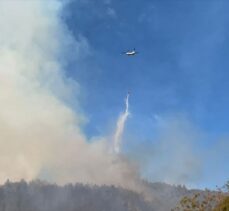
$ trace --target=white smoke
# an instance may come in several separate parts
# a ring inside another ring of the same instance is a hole
[[[201,179],[203,165],[200,152],[198,150],[199,143],[203,140],[205,136],[203,132],[198,129],[187,117],[188,116],[182,114],[161,116],[157,115],[155,124],[153,128],[154,138],[150,141],[138,143],[132,151],[132,158],[138,160],[144,178],[147,178],[148,181],[156,181],[165,182],[171,184],[184,184],[192,186]]]
[[[90,144],[80,128],[84,121],[83,114],[75,112],[79,108],[71,109],[63,99],[73,100],[78,105],[77,99],[72,99],[74,92],[79,93],[79,85],[74,81],[66,77],[62,66],[66,62],[64,53],[71,52],[78,60],[82,55],[86,56],[90,48],[85,38],[82,37],[78,40],[74,40],[70,33],[62,22],[58,15],[61,8],[60,1],[28,1],[24,0],[14,1],[7,1],[1,0],[0,5],[0,104],[0,183],[4,182],[8,179],[15,181],[22,179],[30,180],[38,178],[59,183],[78,182],[88,183],[121,185],[132,189],[137,187],[138,173],[126,160],[114,154],[109,154],[106,139],[97,140]],[[118,129],[116,137],[119,141],[128,112],[128,97],[127,101],[127,109]]]
[[[58,183],[79,182],[88,183],[121,185],[127,188],[138,189],[142,187],[139,181],[138,168],[119,155],[123,131],[129,114],[129,94],[126,98],[126,111],[118,118],[117,127],[114,137],[114,149],[116,153],[109,153],[106,137],[89,143],[81,129],[84,119],[84,114],[75,111],[80,111],[78,99],[72,97],[81,93],[79,83],[65,76],[64,66],[66,62],[66,55],[74,57],[77,61],[82,57],[86,57],[91,48],[85,38],[81,36],[77,41],[73,38],[59,17],[61,6],[60,1],[45,1],[41,0],[31,1],[24,0],[12,1],[0,0],[0,7],[0,124],[0,183],[4,183],[8,179],[15,181],[22,179],[29,180],[39,178]],[[77,106],[73,109],[67,105],[65,99],[73,102]],[[169,175],[165,166],[163,174]],[[157,173],[154,166],[152,175]],[[176,175],[176,167],[171,170]],[[170,146],[164,150],[170,150]],[[186,166],[186,162],[180,165]],[[185,156],[187,151],[183,150]],[[172,132],[170,136],[175,136]],[[166,140],[171,138],[166,136]]]
[[[129,115],[129,93],[128,93],[125,100],[125,106],[126,106],[124,114],[123,112],[118,119],[116,127],[116,130],[114,136],[113,144],[113,148],[115,153],[119,153],[120,152],[120,148],[121,144],[122,136],[124,129],[126,121]]]

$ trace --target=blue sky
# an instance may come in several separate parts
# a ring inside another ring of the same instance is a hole
[[[196,187],[215,187],[215,185],[222,185],[229,177],[229,150],[228,146],[229,137],[228,133],[229,129],[228,118],[229,98],[228,94],[229,86],[229,62],[228,58],[229,52],[229,15],[228,11],[229,2],[225,0],[218,1],[214,0],[173,1],[145,0],[140,1],[136,0],[79,0],[68,3],[62,12],[62,17],[68,28],[77,40],[83,37],[87,42],[91,53],[80,60],[70,61],[66,69],[68,76],[79,82],[81,89],[81,107],[88,120],[84,127],[87,137],[101,136],[113,130],[118,116],[124,108],[124,98],[127,92],[131,90],[130,104],[131,116],[128,121],[125,130],[123,148],[123,152],[137,158],[135,149],[141,146],[156,145],[160,133],[158,127],[160,120],[172,122],[170,117],[187,121],[190,128],[199,134],[190,141],[193,147],[193,154],[197,153],[200,158],[201,168],[201,174],[190,183]],[[140,53],[135,57],[128,57],[120,55],[121,51],[136,48]],[[150,165],[154,162],[150,159],[149,164],[143,171],[147,178],[151,177]]]

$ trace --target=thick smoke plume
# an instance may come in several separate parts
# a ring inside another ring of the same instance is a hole
[[[128,93],[125,100],[125,104],[126,108],[125,107],[125,112],[121,114],[117,122],[116,130],[114,136],[114,151],[115,153],[119,153],[120,152],[120,148],[121,144],[122,136],[124,129],[126,121],[129,115],[129,93]]]
[[[126,160],[108,152],[106,139],[102,138],[91,143],[87,140],[81,130],[81,126],[83,122],[83,114],[75,112],[78,108],[71,109],[63,99],[71,100],[75,93],[79,92],[79,85],[74,81],[66,77],[63,68],[66,61],[62,56],[64,52],[71,52],[77,58],[82,55],[86,55],[89,49],[86,39],[82,37],[75,41],[59,17],[61,6],[60,1],[21,1],[0,1],[0,102],[1,106],[0,113],[0,182],[4,183],[8,179],[15,181],[22,179],[30,180],[40,178],[61,184],[71,182],[76,182],[119,185],[133,189],[138,187],[138,173]],[[124,119],[118,124],[123,124],[128,114],[128,97],[127,100],[127,109]],[[117,134],[117,140],[119,139],[123,129],[120,125]],[[78,105],[77,101],[73,104]]]
[[[119,155],[123,130],[129,114],[129,94],[126,99],[126,110],[118,120],[114,138],[114,153],[110,153],[106,137],[91,141],[87,140],[81,129],[85,117],[80,111],[77,95],[80,93],[80,87],[77,82],[65,76],[64,67],[69,56],[77,61],[82,57],[86,57],[91,48],[85,38],[80,35],[76,41],[58,16],[61,10],[61,1],[28,1],[24,0],[12,1],[1,0],[0,5],[0,123],[0,183],[4,183],[8,179],[15,181],[22,179],[29,180],[39,178],[62,184],[70,182],[75,182],[118,185],[135,190],[142,190],[137,167]],[[141,158],[146,154],[148,162],[139,163],[143,167],[147,178],[152,176],[159,180],[163,179],[168,182],[185,181],[190,175],[188,167],[191,163],[195,168],[198,164],[190,150],[189,144],[185,144],[186,137],[193,136],[193,131],[180,134],[180,124],[176,127],[163,128],[157,143],[151,147],[154,153],[140,153]],[[179,168],[172,164],[179,162]],[[68,106],[74,104],[74,109]],[[168,157],[167,151],[171,153]]]

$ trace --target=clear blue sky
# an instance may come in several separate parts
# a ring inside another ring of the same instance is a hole
[[[123,151],[130,154],[134,157],[137,146],[154,146],[156,142],[158,119],[168,119],[168,116],[182,116],[198,134],[198,140],[193,139],[193,148],[200,158],[201,172],[199,176],[191,182],[194,186],[203,187],[212,187],[223,184],[229,177],[229,123],[229,97],[228,93],[229,87],[229,2],[225,0],[140,0],[78,0],[70,2],[63,10],[62,17],[76,39],[84,37],[87,41],[92,51],[90,55],[78,61],[73,61],[68,64],[67,75],[80,83],[82,95],[82,108],[88,119],[84,129],[88,137],[99,136],[110,133],[119,114],[124,108],[123,100],[127,92],[131,90],[130,107],[132,115],[127,123],[124,136]],[[125,57],[119,53],[131,48],[136,48],[140,53],[135,57]],[[154,163],[149,159],[150,163],[143,171],[147,178],[150,178],[150,165]]]

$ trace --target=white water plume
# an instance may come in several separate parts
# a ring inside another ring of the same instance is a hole
[[[125,100],[125,106],[126,106],[124,114],[123,112],[118,119],[116,127],[116,130],[114,135],[113,144],[113,149],[115,153],[119,153],[120,152],[120,148],[122,139],[122,136],[124,129],[126,121],[130,113],[129,112],[129,93],[128,93]]]

